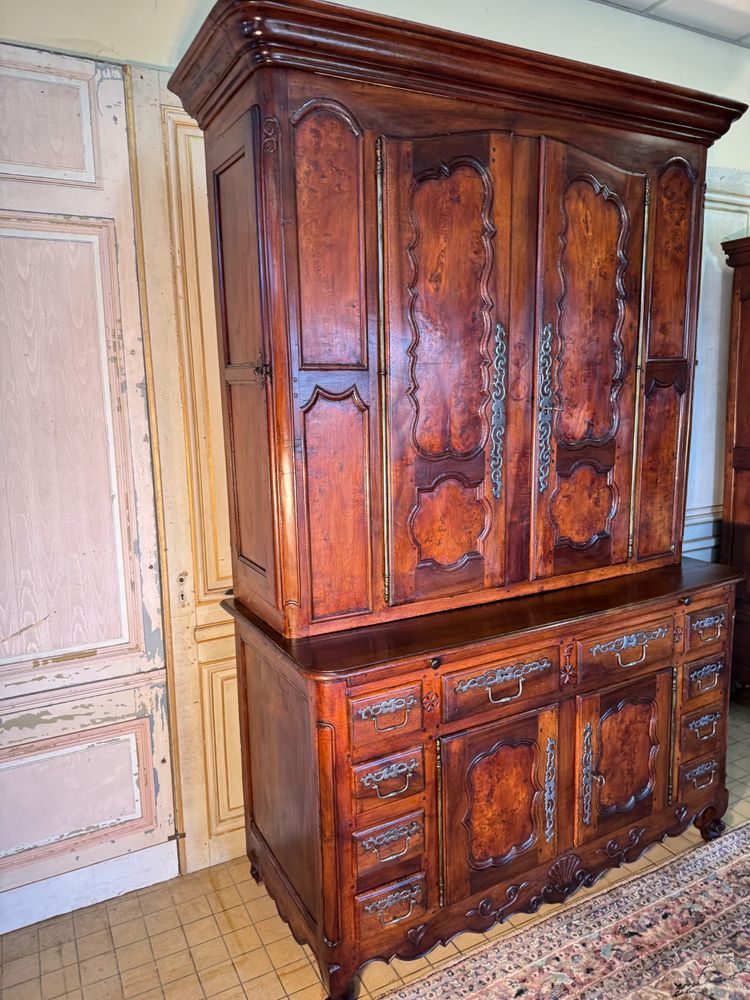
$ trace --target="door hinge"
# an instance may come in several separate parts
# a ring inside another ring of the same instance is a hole
[[[382,177],[383,173],[383,160],[382,137],[377,137],[376,142],[376,171],[377,175]]]
[[[253,369],[254,374],[263,379],[270,379],[272,372],[271,364],[265,362],[261,359]]]
[[[175,841],[183,839],[186,839],[186,833],[184,832],[174,831],[176,832],[166,838],[168,842]]]

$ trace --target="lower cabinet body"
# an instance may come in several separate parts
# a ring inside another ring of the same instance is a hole
[[[709,566],[678,580],[674,571],[656,570],[640,602],[622,582],[590,586],[592,612],[562,617],[540,596],[517,601],[519,627],[491,629],[491,609],[413,622],[407,639],[387,626],[293,643],[275,636],[236,606],[248,850],[255,876],[264,881],[296,937],[313,947],[332,1000],[354,996],[357,971],[370,959],[414,958],[465,930],[484,931],[518,911],[535,912],[543,903],[560,902],[581,886],[590,886],[609,868],[637,858],[651,844],[696,823],[706,840],[719,835],[727,802],[725,759],[735,575]]]

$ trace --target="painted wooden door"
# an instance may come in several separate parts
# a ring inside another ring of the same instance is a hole
[[[471,133],[420,139],[383,141],[383,186],[384,294],[386,361],[389,558],[390,601],[395,604],[502,585],[505,578],[505,499],[508,474],[506,424],[509,308],[512,139],[508,134]]]
[[[448,903],[463,898],[490,885],[512,878],[515,873],[550,859],[558,852],[557,813],[558,709],[549,708],[514,719],[481,727],[442,740],[445,847],[444,860]]]
[[[626,822],[632,822],[637,837],[637,822],[666,807],[668,794],[669,750],[672,691],[672,670],[666,670],[628,684],[577,699],[577,743],[576,788],[577,802],[576,843],[581,844],[603,835]]]
[[[559,142],[542,139],[542,184],[540,286],[540,323],[537,339],[536,481],[536,519],[534,576],[543,577],[625,563],[629,554],[631,497],[646,177]]]
[[[232,587],[229,519],[207,195],[203,134],[165,85],[169,74],[139,68],[133,75],[133,104],[144,258],[144,304],[151,337],[155,413],[158,427],[157,450],[166,544],[164,590],[168,618],[167,653],[174,668],[176,761],[182,816],[183,864],[189,871],[244,854],[244,826],[233,622],[219,604]]]
[[[0,811],[0,931],[175,875],[174,818],[158,551],[143,344],[138,295],[124,81],[122,67],[2,45],[0,59],[3,122],[0,141],[0,293],[0,497]]]

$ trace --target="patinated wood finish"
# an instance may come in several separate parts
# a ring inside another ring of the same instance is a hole
[[[414,957],[467,928],[485,929],[513,912],[556,901],[694,820],[707,837],[719,834],[726,802],[724,742],[736,572],[680,559],[693,364],[706,149],[744,109],[733,102],[417,25],[314,2],[221,1],[199,33],[170,83],[205,130],[218,300],[234,562],[242,738],[249,855],[298,938],[311,943],[333,1000],[350,997],[357,969],[372,958]]]
[[[620,575],[680,561],[706,147],[743,111],[740,104],[445,32],[320,3],[224,2],[217,4],[170,83],[205,130],[209,167],[230,459],[235,595],[287,637],[321,633]]]
[[[750,237],[722,243],[729,266],[734,269],[732,306],[730,324],[730,347],[725,462],[723,523],[721,556],[723,561],[747,574],[750,561],[750,411],[743,393],[750,382]],[[750,591],[746,578],[737,587],[737,613],[732,666],[734,679],[744,685],[750,685]]]
[[[234,600],[226,604],[237,620],[248,853],[296,936],[313,947],[332,999],[352,997],[356,972],[369,959],[415,958],[466,929],[483,931],[512,914],[564,899],[582,885],[591,886],[607,868],[635,859],[652,843],[680,833],[693,821],[707,839],[719,835],[727,803],[725,748],[736,571],[686,558],[681,565],[540,595],[300,640],[285,639]]]

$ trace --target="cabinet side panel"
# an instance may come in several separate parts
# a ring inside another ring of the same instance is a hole
[[[250,382],[228,385],[228,406],[234,450],[235,489],[244,499],[237,506],[236,549],[239,558],[260,578],[265,580],[272,562],[272,549],[269,458],[266,434],[265,392],[261,384]]]
[[[247,731],[243,752],[252,790],[251,821],[260,833],[310,914],[317,920],[319,916],[319,817],[310,704],[299,682],[294,683],[247,643],[243,642],[243,649],[247,704]]]
[[[640,490],[642,499],[639,509],[638,558],[641,559],[674,552],[676,545],[675,532],[677,517],[677,493],[674,488],[675,470],[680,450],[685,404],[685,386],[678,381],[666,387],[655,383],[645,398]]]

